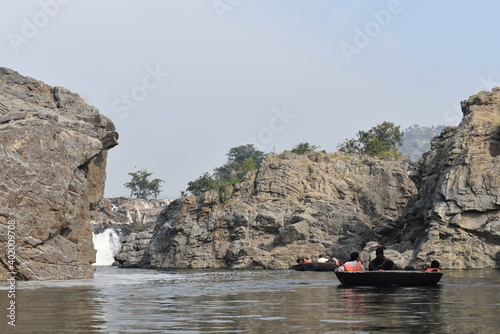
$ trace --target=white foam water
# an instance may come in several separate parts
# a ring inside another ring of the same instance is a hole
[[[94,247],[97,252],[96,257],[96,261],[94,266],[108,266],[112,265],[114,261],[114,257],[121,249],[122,244],[121,243],[120,238],[116,231],[112,228],[108,228],[101,233],[95,234],[93,232],[93,241]]]

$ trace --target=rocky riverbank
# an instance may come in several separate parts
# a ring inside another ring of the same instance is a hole
[[[315,256],[326,252],[346,261],[351,250],[361,251],[361,260],[368,261],[379,244],[387,247],[386,255],[402,267],[409,265],[419,268],[424,267],[433,259],[440,259],[443,268],[452,269],[500,268],[500,87],[490,92],[482,92],[461,103],[464,117],[459,126],[445,128],[441,134],[433,139],[431,149],[415,166],[408,160],[383,160],[337,153],[327,154],[314,151],[302,157],[288,152],[269,158],[256,172],[250,172],[242,183],[235,185],[230,199],[222,204],[215,192],[207,192],[203,196],[179,198],[159,215],[156,225],[129,242],[140,245],[140,251],[121,257],[121,264],[128,267],[185,268],[289,268],[297,256]]]
[[[386,255],[402,266],[424,267],[433,259],[439,259],[445,269],[469,269],[500,268],[500,88],[477,94],[462,102],[463,119],[459,126],[446,128],[431,141],[431,148],[416,164],[407,159],[376,159],[365,156],[315,152],[299,155],[288,152],[268,157],[258,170],[248,173],[241,183],[234,185],[229,199],[222,201],[217,193],[210,191],[201,196],[182,197],[171,203],[165,200],[142,201],[125,198],[102,199],[104,186],[107,151],[117,144],[118,135],[112,122],[79,96],[61,87],[53,87],[5,68],[0,68],[0,134],[2,170],[0,177],[0,278],[10,277],[10,272],[16,273],[17,279],[63,279],[92,277],[96,253],[92,241],[92,232],[99,233],[109,228],[122,232],[123,247],[114,259],[123,267],[186,268],[289,268],[298,256],[331,255],[345,261],[352,250],[360,251],[362,260],[368,261],[379,244],[387,247]]]
[[[158,217],[155,228],[147,232],[154,235],[148,245],[143,237],[143,256],[124,262],[125,266],[149,266],[163,268],[288,268],[298,255],[333,254],[338,257],[346,257],[354,249],[364,249],[367,240],[386,240],[395,227],[395,222],[401,217],[409,197],[417,191],[409,176],[411,168],[410,161],[381,160],[338,153],[328,154],[313,152],[305,156],[286,153],[268,158],[258,171],[248,174],[243,182],[235,186],[229,202],[221,203],[216,193],[209,192],[199,197],[190,196],[176,200]]]

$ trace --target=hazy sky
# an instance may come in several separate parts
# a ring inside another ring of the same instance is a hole
[[[281,152],[305,141],[331,152],[347,138],[353,138],[358,130],[366,130],[384,121],[393,122],[404,129],[412,125],[457,125],[461,118],[459,103],[474,93],[500,85],[500,1],[454,1],[256,0],[158,0],[154,1],[100,0],[42,0],[36,1],[0,0],[1,65],[54,86],[63,86],[84,97],[114,122],[120,135],[119,145],[109,151],[105,197],[130,195],[123,184],[129,180],[128,172],[144,168],[165,181],[161,197],[176,198],[187,183],[225,163],[230,148],[249,143],[266,152]]]

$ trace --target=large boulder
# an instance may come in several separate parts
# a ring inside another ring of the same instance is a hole
[[[113,123],[94,107],[89,105],[79,96],[61,87],[53,87],[5,68],[0,68],[0,159],[2,163],[0,178],[0,278],[6,278],[10,273],[16,273],[18,279],[63,279],[92,277],[95,258],[89,215],[90,209],[103,198],[107,151],[116,145],[118,136]],[[8,261],[13,258],[15,253],[15,261]]]

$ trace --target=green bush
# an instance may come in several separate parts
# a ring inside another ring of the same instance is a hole
[[[293,147],[291,151],[291,152],[299,155],[303,155],[308,152],[317,150],[320,146],[312,145],[307,142],[301,142]]]
[[[390,122],[384,122],[366,131],[359,130],[356,135],[358,139],[348,139],[336,147],[340,152],[348,153],[365,154],[373,157],[384,158],[401,156],[398,149],[403,143],[402,138],[403,134],[400,129],[400,126],[396,126]]]

